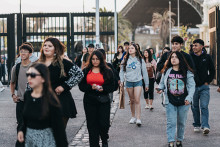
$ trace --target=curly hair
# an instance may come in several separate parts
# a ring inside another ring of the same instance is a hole
[[[55,49],[54,53],[55,51],[54,57],[52,63],[52,65],[56,66],[57,64],[61,69],[61,71],[60,76],[63,77],[65,76],[64,66],[62,60],[63,62],[63,58],[62,58],[64,54],[66,46],[65,48],[65,46],[61,41],[56,38],[50,37],[46,39],[45,39],[43,43],[40,51],[41,53],[39,60],[39,62],[45,63],[44,62],[46,61],[46,57],[44,53],[43,49],[45,42],[49,42],[48,41],[52,43]]]
[[[171,67],[173,67],[172,63],[171,62],[171,58],[174,53],[176,54],[178,59],[179,59],[179,71],[182,72],[183,76],[185,76],[186,78],[187,72],[188,70],[192,72],[193,74],[193,71],[188,64],[188,63],[185,58],[182,54],[183,53],[181,53],[177,51],[173,51],[169,56],[167,64],[166,63],[161,71],[163,73],[168,69]]]
[[[135,43],[131,43],[133,44],[129,45],[134,47],[136,51],[135,56],[140,60],[138,61],[142,62],[142,57],[139,50],[138,49]],[[130,54],[129,55],[129,50],[128,50],[124,58],[124,63],[122,63],[123,67],[124,65],[123,70],[126,71],[127,62],[129,58]]]

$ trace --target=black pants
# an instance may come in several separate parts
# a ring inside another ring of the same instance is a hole
[[[101,137],[102,143],[106,144],[108,140],[109,136],[108,133],[110,125],[110,102],[105,103],[95,102],[90,103],[84,101],[84,107],[86,116],[88,132],[89,132],[89,137],[90,147],[99,147],[99,137]]]
[[[147,99],[147,98],[152,99],[154,99],[154,81],[155,83],[154,78],[149,78],[149,89],[146,93],[145,88],[145,84],[143,83],[144,94],[144,98]]]
[[[23,118],[22,114],[24,105],[24,102],[22,101],[18,102],[16,104],[16,112],[17,126],[17,134],[18,132],[18,131],[20,127],[23,122]],[[17,141],[15,145],[15,147],[24,147],[24,143],[21,143]]]

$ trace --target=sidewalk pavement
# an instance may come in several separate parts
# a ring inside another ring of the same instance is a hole
[[[136,125],[128,123],[131,117],[130,108],[128,104],[128,96],[126,92],[125,109],[117,109],[118,103],[118,93],[114,93],[115,102],[111,111],[111,120],[113,120],[109,133],[110,136],[109,147],[167,147],[166,130],[166,120],[165,113],[164,109],[161,104],[161,99],[159,95],[155,93],[154,110],[152,111],[144,109],[145,103],[143,95],[141,97],[142,113],[142,127],[137,127]],[[203,136],[202,133],[194,133],[192,125],[193,121],[191,109],[189,112],[185,133],[185,139],[183,142],[184,147],[205,147],[210,146],[215,147],[219,147],[220,141],[220,119],[219,115],[220,107],[220,94],[216,92],[217,86],[210,86],[210,92],[211,96],[209,108],[210,112],[210,119],[211,133],[207,136]],[[14,146],[16,138],[16,132],[15,103],[13,103],[9,87],[5,87],[7,88],[2,92],[0,92],[0,125],[0,147],[10,147]],[[76,85],[71,91],[76,104],[77,109],[78,113],[77,118],[71,119],[69,121],[66,129],[69,145],[77,147],[89,146],[88,141],[88,135],[85,120],[85,115],[82,101],[83,99],[83,93],[79,91],[78,87]],[[75,140],[78,138],[80,140]]]
[[[144,109],[145,105],[145,102],[142,94],[141,99],[141,114],[142,126],[138,127],[134,124],[128,124],[131,117],[130,107],[128,104],[128,94],[125,99],[126,105],[126,109],[118,109],[109,132],[110,136],[109,147],[167,147],[166,128],[166,121],[165,110],[161,104],[161,99],[159,94],[154,94],[155,97],[153,105],[154,107],[153,112],[148,109]],[[188,114],[188,118],[185,131],[185,138],[183,142],[183,147],[206,147],[210,146],[215,147],[220,147],[220,119],[219,115],[220,109],[220,93],[217,93],[217,86],[210,86],[210,95],[211,95],[209,107],[210,117],[209,121],[211,129],[208,136],[203,136],[202,131],[199,133],[194,133],[192,124],[193,120],[191,109],[191,107]]]

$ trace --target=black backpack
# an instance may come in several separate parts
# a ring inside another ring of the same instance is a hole
[[[18,90],[18,79],[20,67],[21,63],[18,63],[15,68],[16,68],[16,85],[15,90]]]
[[[118,81],[119,79],[118,73],[114,68],[112,65],[113,64],[107,63],[108,66],[112,69],[114,81],[114,92],[115,90],[116,92],[119,87]]]

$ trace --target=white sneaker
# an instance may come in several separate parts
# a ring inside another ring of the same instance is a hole
[[[137,123],[136,122],[136,118],[132,117],[129,122],[131,124]]]
[[[194,132],[198,133],[199,131],[200,133],[200,127],[194,127]]]
[[[146,104],[145,109],[149,109],[150,108],[148,104],[147,106]]]
[[[0,88],[0,92],[4,91],[5,89],[6,88],[2,87]]]
[[[142,124],[140,119],[137,119],[136,124],[137,126],[141,126],[141,124]]]
[[[204,128],[203,131],[204,136],[205,135],[209,134],[210,130],[209,128]]]

